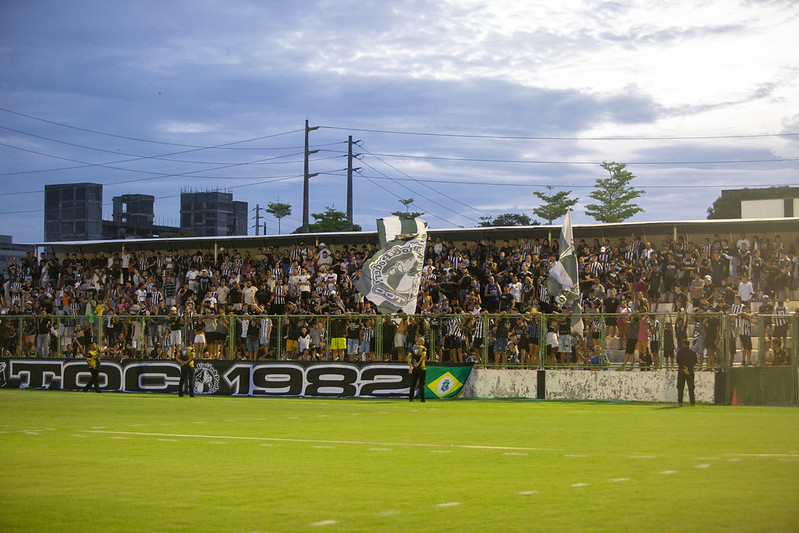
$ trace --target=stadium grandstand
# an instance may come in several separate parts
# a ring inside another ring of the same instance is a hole
[[[115,360],[168,360],[182,347],[192,346],[200,360],[399,362],[418,336],[425,338],[431,361],[491,370],[674,370],[674,348],[687,337],[698,355],[701,369],[719,374],[735,368],[785,368],[789,385],[778,401],[795,403],[799,286],[799,218],[574,225],[573,234],[579,266],[583,335],[574,335],[564,314],[553,305],[545,287],[549,265],[558,259],[559,226],[493,227],[430,231],[416,313],[408,318],[381,315],[354,287],[364,261],[378,250],[377,232],[60,242],[41,243],[25,259],[9,262],[3,286],[0,337],[4,358],[82,359],[89,341],[99,342]],[[731,390],[720,393],[729,402]],[[398,332],[408,344],[397,343]]]

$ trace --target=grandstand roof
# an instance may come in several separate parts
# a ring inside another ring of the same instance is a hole
[[[38,243],[36,247],[45,248],[54,253],[77,252],[93,253],[119,251],[123,246],[130,251],[148,250],[207,249],[218,247],[230,249],[256,249],[262,247],[282,247],[297,243],[316,245],[321,242],[331,245],[359,245],[379,242],[376,231],[347,232],[244,236],[189,237],[49,242]],[[749,234],[782,233],[784,243],[799,237],[799,217],[769,219],[735,219],[679,221],[631,222],[609,224],[602,223],[573,225],[574,239],[614,238],[625,237],[634,234],[639,235],[645,240],[653,240],[657,242],[675,235],[682,235],[694,240],[717,234],[736,241],[742,231]],[[480,227],[468,228],[434,229],[429,230],[429,237],[434,240],[440,236],[444,241],[471,242],[489,239],[499,240],[529,238],[550,238],[560,232],[561,225],[538,225],[533,226]]]

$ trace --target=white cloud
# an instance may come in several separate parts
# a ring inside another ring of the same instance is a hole
[[[212,132],[217,129],[213,126],[208,124],[189,122],[168,122],[157,125],[157,129],[162,132],[167,133],[205,133]]]

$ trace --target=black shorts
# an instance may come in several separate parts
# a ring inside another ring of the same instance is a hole
[[[637,337],[633,336],[630,336],[627,341],[625,351],[626,354],[634,354],[637,343]]]
[[[449,335],[444,338],[444,349],[458,349],[462,348],[462,342],[460,338],[452,335]]]
[[[650,344],[650,352],[654,354],[658,353],[659,351],[659,341],[655,340],[654,341],[650,341],[649,346]]]
[[[751,336],[747,335],[740,335],[741,346],[743,350],[751,351],[752,347],[752,343]]]

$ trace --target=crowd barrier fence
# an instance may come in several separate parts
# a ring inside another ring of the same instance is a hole
[[[0,357],[83,358],[89,339],[106,349],[105,357],[124,359],[164,359],[172,357],[176,349],[192,345],[201,359],[271,359],[397,361],[410,351],[418,337],[423,337],[430,361],[468,363],[484,368],[516,368],[539,369],[572,368],[598,369],[620,367],[625,361],[625,352],[635,349],[629,368],[645,370],[673,367],[680,340],[685,337],[699,354],[700,368],[720,371],[733,367],[798,366],[799,315],[753,315],[749,318],[720,313],[698,313],[582,314],[583,336],[567,334],[567,314],[479,314],[446,315],[304,315],[288,316],[235,314],[187,316],[119,315],[29,315],[0,317]],[[298,353],[297,340],[305,324],[312,340],[307,353]],[[751,343],[751,355],[746,355],[746,347]],[[639,326],[642,321],[648,322],[645,330]]]

